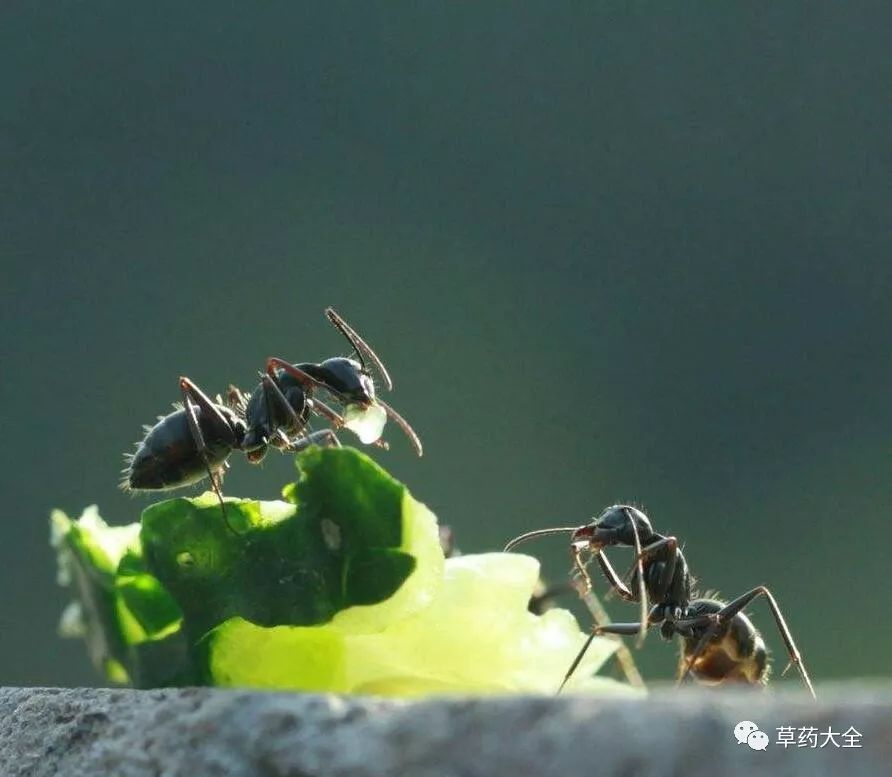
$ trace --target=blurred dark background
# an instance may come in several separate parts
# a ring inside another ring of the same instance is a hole
[[[55,505],[74,515],[93,502],[111,523],[133,522],[148,501],[116,490],[122,452],[178,397],[176,378],[186,373],[211,393],[233,381],[249,387],[267,355],[311,361],[344,352],[344,342],[325,322],[321,309],[334,304],[378,350],[396,379],[392,402],[417,427],[427,447],[420,461],[391,426],[392,452],[372,454],[454,527],[464,551],[497,548],[523,529],[581,522],[617,500],[643,505],[659,530],[678,535],[703,586],[733,596],[760,582],[772,586],[816,678],[888,674],[888,575],[890,460],[892,120],[888,3],[615,4],[303,4],[8,2],[0,10],[0,105],[2,305],[3,521],[0,530],[0,683],[57,685],[98,683],[81,645],[54,636],[65,594],[55,587],[46,516]],[[260,470],[235,455],[227,493],[271,498],[292,473],[290,461],[273,454]],[[642,663],[651,678],[671,675],[676,651],[651,639]],[[566,573],[566,544],[556,537],[536,547],[553,579]],[[777,654],[782,649],[767,609],[762,603],[751,609]]]

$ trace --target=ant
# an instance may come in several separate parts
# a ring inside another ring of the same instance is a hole
[[[293,365],[276,358],[267,360],[267,372],[248,399],[237,389],[231,388],[227,405],[212,400],[186,376],[179,381],[183,404],[151,427],[144,427],[146,433],[134,454],[125,455],[122,486],[126,490],[170,490],[193,484],[207,477],[219,500],[225,519],[226,511],[222,495],[222,473],[233,450],[242,450],[251,463],[260,463],[269,444],[281,450],[298,451],[312,444],[340,444],[332,429],[306,433],[310,412],[328,418],[336,427],[348,426],[349,422],[311,394],[317,385],[332,394],[358,417],[377,405],[405,431],[421,456],[421,442],[405,420],[390,407],[375,397],[374,384],[366,366],[365,357],[375,365],[388,388],[392,388],[392,382],[383,365],[369,347],[332,308],[324,311],[330,322],[343,333],[355,348],[360,361],[337,357],[318,364]],[[372,441],[378,442],[380,429]]]
[[[624,600],[639,603],[642,614],[638,622],[598,624],[568,670],[558,692],[566,685],[596,635],[639,635],[639,643],[650,626],[659,626],[662,637],[669,641],[677,634],[682,640],[678,683],[684,682],[689,674],[701,682],[715,685],[729,680],[761,685],[767,680],[768,666],[767,650],[762,636],[742,610],[757,598],[765,596],[787,650],[790,664],[795,664],[802,680],[812,697],[816,698],[809,675],[778,605],[768,588],[760,585],[727,603],[715,599],[698,597],[693,590],[694,580],[676,537],[663,535],[654,531],[648,518],[642,511],[628,505],[615,505],[606,509],[597,520],[580,527],[563,527],[529,532],[509,542],[507,551],[529,539],[550,534],[570,532],[572,561],[590,590],[591,581],[587,573],[585,553],[593,554],[612,589]],[[605,549],[614,546],[634,547],[636,553],[629,586],[621,579],[606,556]],[[654,603],[648,612],[648,600]]]

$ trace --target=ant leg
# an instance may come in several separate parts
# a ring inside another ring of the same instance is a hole
[[[181,393],[185,404],[190,404],[194,408],[200,409],[206,416],[205,423],[213,427],[213,431],[220,436],[227,445],[234,447],[235,437],[230,424],[212,400],[200,390],[196,384],[186,377],[180,377],[179,382]],[[197,425],[197,416],[193,419]]]
[[[379,399],[374,400],[383,407],[386,413],[402,430],[409,439],[416,452],[419,457],[423,455],[423,449],[422,444],[418,436],[406,420],[393,409],[390,405]]]
[[[646,635],[648,611],[648,606],[647,593],[645,586],[642,558],[642,552],[640,540],[636,524],[634,520],[627,509],[624,512],[631,525],[633,532],[636,557],[635,563],[637,567],[638,577],[639,619],[640,627],[636,641],[636,647],[640,649],[643,645]]]
[[[608,594],[608,596],[615,593],[621,597],[624,601],[632,602],[636,601],[636,596],[619,576],[607,557],[606,553],[603,549],[594,554],[603,573],[612,589]]]
[[[197,410],[201,409],[211,423],[216,422],[227,430],[225,435],[232,438],[232,432],[229,425],[211,401],[192,381],[185,377],[180,377],[180,384],[186,415],[191,433],[198,452],[204,462],[211,486],[218,498],[225,523],[230,531],[237,535],[229,520],[222,494],[221,483],[211,466],[204,437],[199,424]]]
[[[344,423],[344,418],[330,407],[317,398],[308,398],[307,402],[310,407],[311,411],[325,418],[337,428],[343,427]]]
[[[351,344],[356,352],[364,368],[366,357],[374,365],[388,391],[393,390],[393,383],[384,365],[371,348],[346,322],[332,307],[325,308],[325,314],[331,324],[340,331]]]
[[[217,496],[227,528],[234,534],[238,534],[230,522],[223,498],[222,494],[223,470],[219,470],[211,474],[210,481],[213,490]]]
[[[646,686],[638,669],[631,651],[627,645],[619,636],[608,634],[608,637],[617,643],[614,658],[622,674],[631,686],[642,688]],[[589,590],[580,594],[596,625],[609,624],[609,615],[603,605],[593,591]]]
[[[594,593],[591,581],[586,568],[586,564],[581,557],[581,551],[572,547],[571,552],[574,565],[585,583],[585,589],[579,592],[580,597],[592,616],[596,626],[609,623],[609,615],[598,597]],[[642,676],[638,670],[631,652],[624,642],[617,636],[610,636],[617,644],[614,658],[622,673],[631,686],[644,688],[644,684]],[[626,595],[631,600],[634,596],[618,577],[602,549],[595,554],[604,573],[608,580],[625,599]],[[565,683],[575,668],[575,665],[564,681]]]
[[[558,689],[557,694],[560,694],[563,690],[565,686],[570,679],[596,636],[596,632],[593,630],[589,636],[567,671]]]
[[[791,632],[775,599],[767,587],[759,586],[744,594],[732,601],[716,614],[719,623],[716,627],[730,620],[757,598],[761,596],[766,598],[777,626],[784,642],[789,656],[789,662],[784,671],[785,673],[791,664],[795,665],[804,684],[815,701],[816,694],[800,653],[793,639]],[[693,660],[689,662],[688,671],[692,664]]]
[[[581,548],[572,543],[569,550],[572,564],[571,574],[574,578],[581,578],[585,591],[593,591],[593,584],[587,568],[590,561],[590,557],[583,558],[583,553],[587,553],[588,548]],[[506,549],[507,550],[522,538],[510,542]],[[531,536],[541,532],[532,532]],[[545,530],[550,533],[555,530]],[[524,535],[521,537],[530,536],[530,535]]]
[[[647,622],[643,624],[639,622],[628,622],[626,623],[611,623],[600,626],[594,628],[595,635],[612,634],[626,636],[632,636],[638,634],[643,625],[645,629],[650,627],[655,624]]]
[[[329,429],[326,429],[310,433],[303,437],[290,441],[288,450],[294,452],[300,451],[314,444],[325,445],[333,447],[341,447],[341,443],[333,430]]]
[[[673,536],[663,538],[643,547],[637,558],[635,564],[639,561],[645,562],[662,556],[664,561],[674,563],[674,557],[677,550],[677,538]]]
[[[642,627],[647,628],[654,624],[648,623],[643,624],[639,622],[633,623],[616,623],[601,625],[594,627],[591,634],[586,641],[569,668],[558,690],[559,695],[581,662],[585,654],[591,645],[595,637],[606,634],[609,635],[619,635],[630,636],[638,634]],[[643,681],[639,684],[643,687]],[[638,678],[640,682],[640,674]]]
[[[718,612],[700,617],[676,621],[675,625],[687,629],[708,626],[689,657],[684,662],[684,669],[679,676],[676,683],[676,687],[681,686],[687,678],[696,662],[718,631],[721,625]]]
[[[665,562],[663,566],[659,577],[653,583],[653,591],[655,600],[662,600],[668,590],[674,576],[677,563],[677,538],[669,536],[646,546],[642,549],[635,561],[626,574],[627,580],[639,564],[657,558]]]
[[[272,413],[272,405],[273,401],[277,404],[279,408],[289,419],[291,425],[290,427],[295,433],[299,433],[305,425],[302,419],[290,404],[273,378],[268,373],[261,373],[261,381],[264,388],[264,397],[267,408],[267,416],[270,420],[274,417]]]

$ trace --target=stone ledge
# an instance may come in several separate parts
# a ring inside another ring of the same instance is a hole
[[[643,700],[529,697],[438,699],[409,702],[368,698],[203,689],[173,689],[153,691],[89,689],[0,689],[0,776],[5,777],[260,777],[355,777],[419,775],[425,777],[624,775],[739,776],[756,774],[857,776],[892,774],[892,688],[883,685],[823,687],[818,705],[799,693],[714,692],[662,690]],[[785,749],[776,743],[778,726],[808,726],[845,732],[851,725],[862,733],[862,748]],[[741,718],[756,722],[772,739],[766,750],[758,752],[737,743],[731,730]]]

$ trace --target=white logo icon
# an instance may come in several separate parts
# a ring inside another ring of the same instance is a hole
[[[769,742],[769,738],[767,734],[759,730],[755,730],[747,737],[747,743],[752,750],[765,750],[767,747]]]
[[[751,749],[758,750],[765,750],[769,742],[769,736],[764,732],[760,731],[758,725],[751,721],[744,721],[738,723],[734,729],[734,735],[738,744],[746,743]]]
[[[744,720],[737,724],[734,729],[734,735],[739,745],[740,744],[746,743],[750,734],[759,730],[758,725],[751,721]]]

